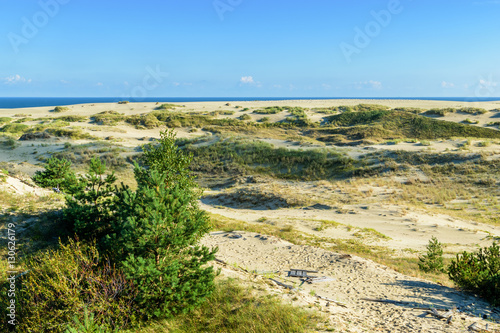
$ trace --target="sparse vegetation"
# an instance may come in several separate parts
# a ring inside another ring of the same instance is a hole
[[[463,289],[477,293],[488,300],[494,305],[500,304],[500,247],[495,243],[489,247],[481,248],[476,252],[472,253],[464,251],[463,253],[457,255],[448,268],[448,272],[450,279]]]
[[[61,106],[56,106],[53,111],[54,112],[58,113],[68,111],[70,110],[70,108]]]
[[[433,236],[429,242],[427,246],[427,253],[419,257],[419,267],[422,271],[427,272],[444,272],[443,253],[443,248],[442,244],[438,241],[436,237]]]

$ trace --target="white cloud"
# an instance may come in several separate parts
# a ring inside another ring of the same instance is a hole
[[[103,83],[101,82],[99,82],[95,85],[99,86],[103,86]]]
[[[441,86],[444,88],[451,88],[455,87],[455,84],[450,82],[442,81]]]
[[[370,80],[369,81],[359,82],[355,83],[356,88],[359,89],[375,89],[377,90],[382,89],[382,82],[378,81]]]
[[[243,84],[254,84],[255,82],[252,76],[243,76],[242,78],[241,76],[240,82]]]
[[[18,74],[8,77],[4,78],[3,79],[4,83],[7,84],[27,83],[31,83],[32,80],[31,79],[27,79],[23,77]]]
[[[495,82],[491,80],[491,77],[490,80],[486,80],[482,79],[479,80],[479,84],[484,87],[496,87],[498,84],[498,82]]]

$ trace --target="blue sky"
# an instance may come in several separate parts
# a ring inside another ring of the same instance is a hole
[[[97,96],[166,97],[494,97],[500,96],[500,0],[454,1],[408,0],[313,0],[309,1],[279,0],[99,0],[0,0],[0,97],[40,96],[63,97]]]

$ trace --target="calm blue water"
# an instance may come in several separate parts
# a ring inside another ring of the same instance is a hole
[[[55,97],[0,97],[0,109],[13,108],[42,107],[40,106],[57,106],[92,103],[115,103],[125,99],[118,97],[65,97],[61,98]],[[141,98],[140,100],[128,99],[132,102],[153,102],[178,103],[212,101],[253,101],[257,100],[262,101],[287,100],[292,100],[303,99],[307,100],[326,99],[336,100],[337,99],[364,99],[366,98],[345,98],[339,97],[335,98],[327,97],[319,97],[315,98],[307,97],[244,97],[243,98],[227,97],[208,98],[200,97],[189,98],[183,97],[178,98],[172,97],[153,97],[149,98]],[[395,99],[418,100],[430,100],[449,101],[470,102],[493,101],[500,101],[500,97],[488,98],[466,97],[450,97],[446,98],[442,97],[430,97],[408,98],[403,97],[385,98],[376,98],[368,97],[367,99]]]

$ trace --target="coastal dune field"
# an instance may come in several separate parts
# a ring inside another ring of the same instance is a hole
[[[164,129],[175,129],[180,148],[194,155],[191,169],[204,192],[199,205],[211,215],[214,226],[211,234],[203,239],[204,244],[219,247],[217,264],[225,275],[237,277],[247,284],[260,286],[262,292],[274,293],[299,306],[316,309],[325,316],[324,332],[333,327],[346,332],[463,332],[476,321],[479,328],[499,329],[500,314],[485,302],[471,294],[458,291],[445,273],[423,273],[418,268],[418,259],[434,235],[443,245],[446,263],[463,251],[474,251],[500,238],[500,102],[461,102],[418,100],[317,100],[197,102],[173,104],[151,103],[107,103],[0,110],[0,167],[5,175],[0,200],[4,214],[20,202],[41,202],[39,198],[46,196],[55,208],[64,202],[63,196],[35,187],[30,178],[51,155],[68,159],[78,173],[83,174],[92,155],[98,155],[117,176],[119,181],[134,187],[133,165],[144,144],[154,144]],[[300,286],[300,280],[285,275],[292,268],[311,270],[332,280]],[[427,314],[425,309],[455,309],[455,319],[450,323]],[[20,227],[27,242],[36,219],[29,219]],[[299,289],[295,294],[268,278]]]

